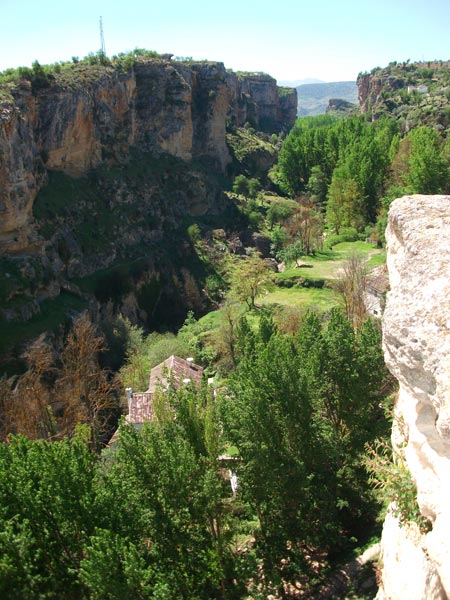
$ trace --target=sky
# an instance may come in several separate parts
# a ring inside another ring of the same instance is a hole
[[[62,0],[0,0],[0,70],[21,65],[30,66],[35,59],[44,64],[85,56],[100,49],[99,17],[102,17],[106,52],[108,56],[139,47],[180,56],[220,61],[233,70],[267,72],[279,81],[292,81],[314,78],[326,81],[344,81],[355,80],[359,72],[385,66],[392,61],[450,59],[450,0],[331,0],[223,0],[160,0],[156,2],[148,0],[76,0],[69,2]]]

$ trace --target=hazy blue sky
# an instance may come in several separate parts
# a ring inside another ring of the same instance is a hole
[[[222,61],[227,68],[268,72],[279,80],[292,80],[313,77],[328,81],[353,80],[359,72],[386,65],[392,61],[442,59],[450,59],[450,0],[307,0],[223,0],[158,1],[96,0],[0,0],[1,33],[0,38],[0,71],[10,66],[30,65],[35,58],[43,64],[83,56],[100,48],[99,17],[102,15],[107,55],[142,47],[181,56]]]

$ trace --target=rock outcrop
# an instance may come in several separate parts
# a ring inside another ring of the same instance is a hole
[[[371,111],[380,104],[383,103],[384,98],[383,94],[394,92],[405,87],[405,82],[402,78],[387,76],[384,72],[379,74],[362,74],[357,77],[358,99],[360,106],[361,113],[364,114]]]
[[[383,321],[383,335],[385,356],[388,367],[398,380],[400,388],[395,410],[395,422],[392,435],[394,450],[402,455],[417,487],[417,499],[421,514],[429,521],[430,531],[424,532],[414,522],[401,526],[391,510],[388,514],[382,535],[382,580],[377,600],[424,600],[445,599],[450,597],[450,294],[450,196],[416,196],[399,198],[391,205],[387,230],[388,266],[391,290],[388,294]]]
[[[277,133],[281,131],[284,123],[294,124],[297,108],[297,91],[293,88],[277,87],[275,79],[265,73],[250,73],[240,74],[228,73],[229,89],[234,90],[233,99],[233,123],[239,125],[248,122],[257,129],[271,133]]]
[[[333,98],[328,101],[328,105],[326,109],[326,113],[331,114],[329,113],[334,113],[347,114],[356,109],[356,105],[352,103],[342,99],[337,99]]]
[[[126,71],[108,66],[92,68],[86,65],[74,65],[70,75],[60,76],[37,90],[25,79],[8,92],[14,100],[1,104],[0,116],[0,250],[9,253],[29,253],[36,244],[32,214],[34,199],[47,180],[47,170],[59,170],[77,178],[100,164],[124,163],[133,148],[154,154],[167,153],[185,161],[200,160],[213,171],[224,172],[230,158],[226,142],[226,126],[228,122],[240,126],[250,120],[255,127],[275,132],[290,128],[296,119],[296,93],[295,89],[277,88],[275,79],[263,74],[236,75],[227,71],[222,63],[179,63],[161,59],[142,60]]]

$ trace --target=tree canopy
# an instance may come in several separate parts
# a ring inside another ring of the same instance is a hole
[[[155,420],[138,428],[122,423],[117,441],[100,455],[92,451],[90,428],[86,424],[71,437],[52,442],[11,435],[0,446],[0,517],[4,526],[0,536],[0,594],[6,598],[91,598],[101,600],[141,598],[172,599],[239,598],[248,593],[251,580],[257,589],[275,590],[285,581],[310,573],[313,558],[348,547],[375,520],[376,508],[363,465],[364,446],[387,428],[380,402],[386,374],[381,352],[379,331],[372,321],[363,322],[356,332],[337,308],[324,323],[315,313],[307,313],[297,335],[280,333],[271,318],[263,313],[257,328],[245,317],[235,327],[233,345],[235,368],[222,395],[215,396],[206,385],[198,389],[192,386],[160,393],[154,398]],[[233,448],[236,456],[228,470],[221,464],[221,455]],[[229,480],[232,469],[239,479],[238,491],[233,493]]]
[[[421,126],[403,134],[395,118],[385,117],[369,123],[364,116],[339,119],[330,115],[298,119],[282,147],[276,171],[276,181],[284,192],[292,196],[305,193],[315,196],[324,206],[327,227],[337,233],[341,227],[352,227],[362,232],[368,224],[374,224],[379,216],[383,214],[382,198],[389,193],[389,189],[400,182],[404,193],[447,193],[450,188],[448,145],[443,135],[433,128]]]

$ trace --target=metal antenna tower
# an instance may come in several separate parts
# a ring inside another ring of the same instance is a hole
[[[106,57],[105,43],[104,38],[103,25],[102,21],[102,17],[101,15],[99,19],[100,37],[101,44],[100,53],[101,57],[104,58]]]

